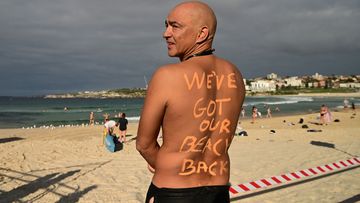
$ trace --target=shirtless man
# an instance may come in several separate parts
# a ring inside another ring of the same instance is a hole
[[[146,202],[229,202],[229,190],[230,160],[227,152],[232,140],[237,124],[245,93],[242,76],[236,67],[229,62],[212,54],[212,44],[215,34],[217,22],[213,10],[206,4],[199,2],[186,2],[178,5],[171,10],[165,21],[165,31],[162,36],[166,40],[169,57],[179,57],[180,62],[176,64],[171,64],[160,67],[155,72],[149,85],[139,125],[136,145],[137,149],[147,162],[154,175],[146,197]],[[160,128],[162,128],[163,141],[161,146],[157,140]]]

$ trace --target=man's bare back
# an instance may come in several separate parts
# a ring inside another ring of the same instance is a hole
[[[216,30],[216,19],[212,11],[207,5],[197,2],[182,3],[171,11],[166,21],[166,30],[163,35],[167,42],[169,56],[179,57],[180,63],[166,65],[157,69],[149,85],[138,129],[137,148],[152,169],[154,168],[153,185],[149,187],[150,196],[155,196],[160,188],[191,188],[203,186],[228,185],[230,170],[230,160],[227,152],[233,137],[239,116],[245,93],[242,76],[236,67],[231,63],[212,54],[211,45]],[[156,141],[161,127],[163,141],[161,145]],[[224,188],[219,188],[219,192],[228,196],[228,191],[224,192]],[[194,19],[187,19],[187,12],[192,12],[190,16],[195,16]],[[199,19],[201,15],[203,20],[197,24],[194,20]],[[197,36],[195,35],[197,28],[201,28]]]
[[[156,73],[155,77],[159,77],[153,82],[158,84],[162,88],[161,92],[156,93],[158,97],[166,99],[166,110],[163,117],[163,144],[158,153],[155,163],[156,171],[153,179],[153,183],[158,186],[167,187],[191,187],[203,185],[223,185],[228,183],[229,177],[229,160],[227,150],[230,145],[236,126],[241,106],[238,101],[243,97],[243,84],[241,76],[233,65],[225,61],[214,56],[204,56],[200,58],[195,58],[177,65],[171,65]]]
[[[212,55],[194,58],[179,64],[168,65],[159,69],[155,74],[147,95],[155,97],[156,104],[150,103],[144,104],[152,107],[144,110],[141,125],[151,126],[155,127],[154,121],[154,106],[166,106],[162,116],[162,123],[163,143],[152,166],[156,169],[153,179],[153,183],[158,186],[175,188],[192,187],[203,185],[223,185],[228,183],[229,177],[229,159],[227,151],[233,137],[239,115],[244,93],[244,87],[241,75],[233,65]],[[150,133],[141,131],[150,129],[140,125],[138,135]]]

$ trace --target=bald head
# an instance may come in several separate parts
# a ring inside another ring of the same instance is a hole
[[[194,54],[202,52],[206,50],[211,50],[213,41],[215,35],[217,22],[216,21],[216,17],[212,9],[206,4],[201,2],[195,1],[190,2],[186,2],[179,4],[171,10],[165,21],[166,28],[163,37],[165,38],[168,45],[168,55],[172,57],[179,57],[180,60],[185,60],[190,56]]]
[[[195,28],[196,29],[200,29],[206,27],[208,30],[209,38],[212,40],[214,36],[216,31],[217,23],[216,17],[214,11],[206,4],[202,2],[196,1],[187,1],[189,2],[184,2],[179,4],[171,10],[171,14],[173,12],[178,13],[182,13],[183,18],[191,23]]]

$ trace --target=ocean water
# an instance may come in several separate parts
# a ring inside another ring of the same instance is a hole
[[[108,113],[113,118],[120,112],[125,112],[129,121],[138,120],[143,103],[143,99],[55,99],[33,98],[9,97],[0,97],[0,128],[9,128],[34,127],[47,126],[52,125],[56,126],[65,125],[76,125],[87,124],[89,121],[89,116],[90,112],[94,112],[95,116],[95,121],[99,123],[103,122],[104,119],[103,114]],[[67,110],[64,110],[66,106]]]
[[[138,121],[140,117],[140,113],[143,105],[144,99],[139,98],[135,99],[53,99],[35,98],[13,97],[0,97],[0,128],[21,128],[49,126],[74,125],[80,125],[89,123],[89,114],[92,110],[95,114],[95,121],[100,124],[103,122],[103,114],[108,113],[112,119],[116,119],[115,117],[120,112],[125,112],[130,123],[131,122]],[[325,104],[333,110],[343,107],[344,97],[319,97],[297,96],[249,96],[245,98],[244,106],[247,117],[250,117],[251,108],[254,104],[264,116],[266,113],[266,106],[269,105],[273,112],[273,116],[298,114],[318,112],[321,105]],[[353,101],[356,105],[360,105],[360,98],[347,98],[351,104]],[[281,111],[274,111],[277,106]],[[67,110],[64,110],[66,106]]]

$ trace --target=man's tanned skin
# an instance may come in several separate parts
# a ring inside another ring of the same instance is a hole
[[[186,188],[202,186],[227,185],[229,181],[230,169],[230,160],[227,152],[233,137],[244,98],[245,91],[242,77],[235,65],[214,55],[192,56],[207,50],[211,50],[217,24],[215,14],[206,4],[199,2],[187,2],[178,5],[171,10],[165,21],[166,31],[162,34],[167,44],[169,57],[178,57],[181,61],[176,64],[171,64],[160,67],[155,72],[149,85],[139,125],[136,146],[139,151],[151,168],[155,169],[152,183],[158,187],[175,188]],[[163,141],[161,145],[156,141],[161,127]]]

